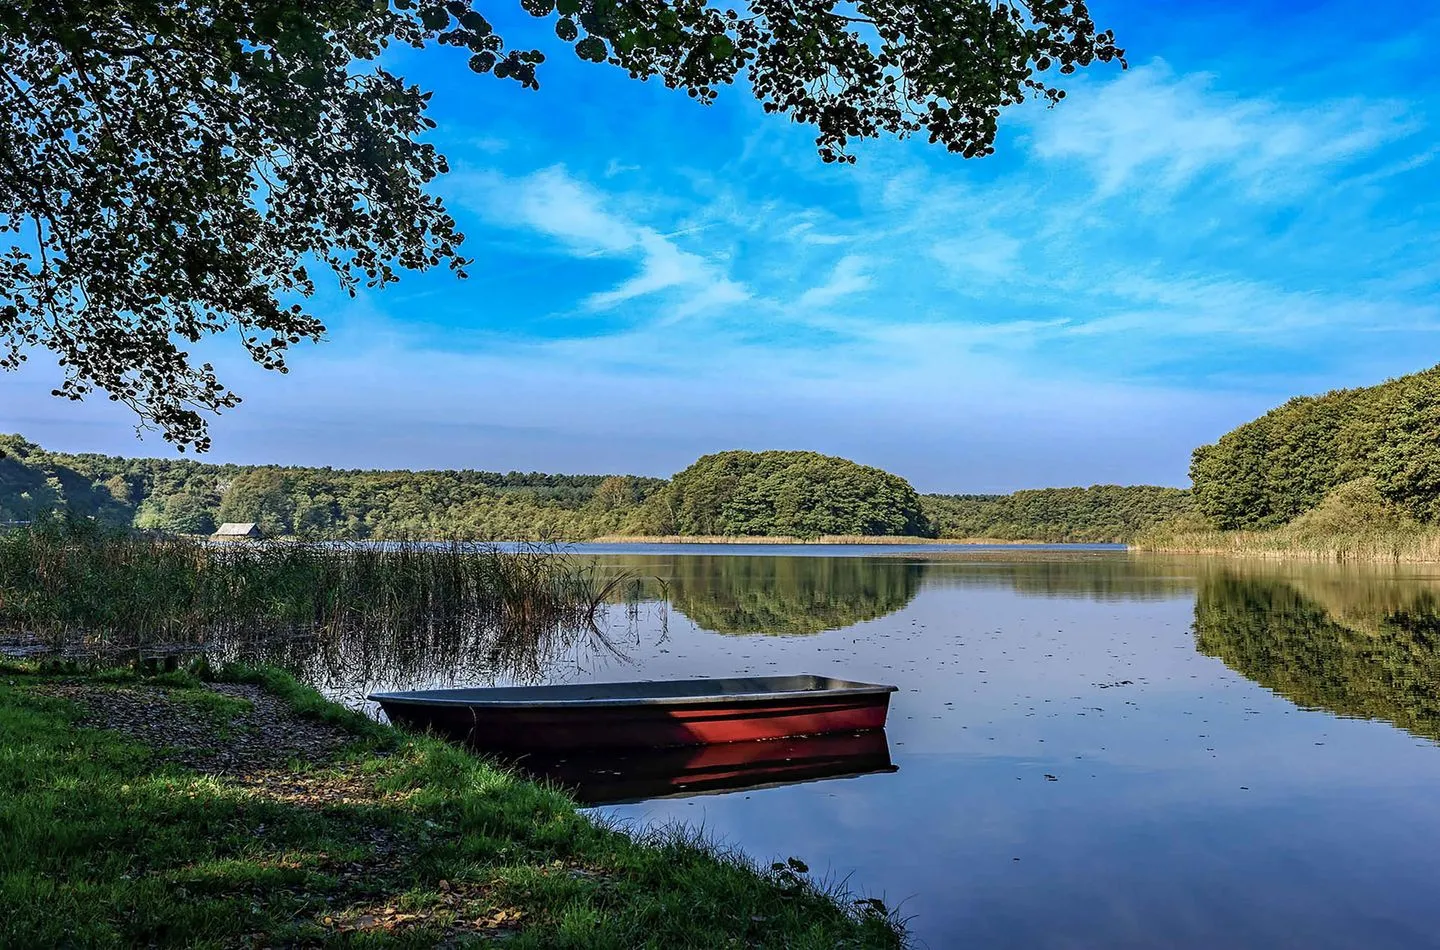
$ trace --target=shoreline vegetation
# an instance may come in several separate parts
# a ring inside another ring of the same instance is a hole
[[[1368,387],[1333,391],[1319,396],[1295,398],[1194,451],[1190,468],[1193,512],[1141,532],[1135,543],[1139,550],[1279,559],[1388,562],[1440,562],[1440,443],[1434,438],[1440,423],[1440,366]]]
[[[1223,531],[1216,529],[1183,530],[1162,529],[1143,535],[1130,544],[1130,550],[1144,553],[1175,554],[1279,560],[1386,563],[1440,563],[1440,528],[1427,528],[1415,531],[1361,532],[1318,535],[1282,529],[1266,531]]]
[[[510,947],[677,947],[893,948],[904,945],[903,927],[879,900],[854,898],[839,884],[817,882],[797,857],[762,867],[684,827],[621,828],[580,812],[571,798],[437,739],[403,733],[334,704],[275,668],[194,668],[148,677],[130,671],[0,662],[0,855],[0,884],[8,911],[0,919],[0,944],[18,946],[299,945],[402,947],[480,945],[501,937]]]
[[[995,543],[1125,542],[1137,532],[1191,510],[1189,492],[1169,487],[1103,485],[1018,491],[1011,494],[919,494],[902,478],[882,470],[811,452],[722,452],[705,456],[670,479],[624,475],[575,475],[467,470],[387,471],[203,463],[187,459],[143,459],[51,452],[17,435],[0,435],[0,526],[68,513],[110,525],[154,533],[209,536],[221,522],[256,523],[265,536],[321,540],[398,540],[424,538],[558,542],[657,537],[918,538]]]
[[[357,629],[375,636],[435,636],[543,642],[593,630],[602,605],[619,600],[632,577],[624,573],[602,572],[595,563],[549,548],[509,552],[461,543],[388,542],[382,546],[284,540],[217,544],[189,537],[156,537],[66,517],[0,533],[0,633],[14,633],[59,655],[116,661],[226,649],[233,653],[298,637],[336,637]]]
[[[1278,527],[1222,530],[1200,514],[1193,514],[1141,534],[1132,545],[1135,550],[1163,553],[1342,562],[1413,563],[1440,562],[1440,525],[1424,523],[1382,493],[1374,479],[1360,478],[1339,484],[1322,498],[1318,504]]]

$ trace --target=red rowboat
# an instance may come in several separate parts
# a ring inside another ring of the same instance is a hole
[[[524,687],[445,689],[370,694],[394,723],[497,750],[574,750],[684,746],[883,729],[893,686],[855,682],[811,675]]]
[[[550,779],[568,790],[583,805],[601,805],[776,787],[790,784],[895,772],[884,730],[802,737],[759,742],[739,742],[661,749],[611,750],[605,755],[562,753],[517,756],[513,764],[532,776]]]

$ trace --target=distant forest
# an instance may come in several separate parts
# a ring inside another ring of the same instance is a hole
[[[924,495],[925,508],[941,537],[1058,542],[1127,542],[1146,529],[1191,512],[1191,500],[1189,491],[1170,487],[1099,485],[1086,488],[1055,488],[1018,491],[1008,495]]]
[[[182,534],[210,534],[222,522],[257,522],[267,535],[345,539],[456,538],[487,540],[580,540],[607,535],[868,536],[965,537],[1051,541],[1126,541],[1143,529],[1189,511],[1189,493],[1175,488],[1104,486],[1024,491],[1009,495],[919,495],[903,477],[814,452],[726,452],[705,456],[670,480],[632,475],[570,475],[462,470],[384,471],[220,464],[174,459],[141,459],[49,452],[17,435],[0,435],[0,522],[21,521],[65,511],[117,525]]]

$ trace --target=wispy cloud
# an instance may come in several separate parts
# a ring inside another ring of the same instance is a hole
[[[1112,195],[1133,188],[1173,192],[1207,174],[1219,175],[1247,189],[1252,198],[1296,194],[1314,177],[1416,131],[1419,125],[1404,103],[1353,98],[1315,103],[1297,103],[1229,93],[1217,88],[1217,77],[1204,73],[1179,75],[1158,59],[1109,82],[1084,84],[1059,108],[1034,118],[1031,129],[1035,154],[1047,160],[1077,160],[1090,169],[1101,195]]]
[[[686,316],[709,307],[739,303],[750,297],[749,291],[725,273],[723,262],[681,249],[671,237],[609,208],[606,193],[572,176],[565,167],[555,165],[515,179],[489,174],[471,174],[471,181],[482,187],[465,193],[467,200],[496,224],[528,229],[558,241],[575,256],[624,258],[638,262],[640,272],[611,289],[590,293],[581,304],[588,310],[607,310],[640,297],[669,292],[674,296],[668,317]]]
[[[836,263],[829,277],[824,283],[809,289],[800,296],[798,303],[801,308],[822,308],[835,303],[846,297],[861,293],[872,287],[875,283],[866,272],[866,260],[857,254],[847,254]]]

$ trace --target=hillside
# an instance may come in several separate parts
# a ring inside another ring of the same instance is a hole
[[[1376,504],[1391,506],[1394,515],[1432,524],[1440,519],[1440,366],[1371,387],[1333,391],[1317,397],[1298,397],[1194,451],[1191,468],[1196,508],[1214,527],[1227,530],[1275,528],[1319,508],[1326,497],[1348,484],[1348,495],[1371,497]]]

